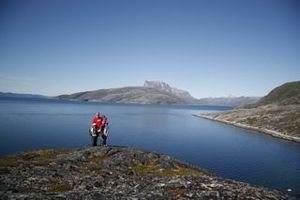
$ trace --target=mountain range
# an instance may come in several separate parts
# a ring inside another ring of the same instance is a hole
[[[66,95],[62,95],[55,97],[59,99],[69,100],[90,101],[103,102],[126,103],[153,104],[182,104],[213,105],[232,106],[234,107],[252,103],[254,103],[260,98],[256,97],[232,97],[228,98],[224,97],[220,98],[209,98],[197,99],[194,97],[187,91],[173,87],[166,83],[162,81],[148,81],[146,80],[143,86],[136,86],[126,87],[107,89],[102,89],[91,91],[87,91]]]

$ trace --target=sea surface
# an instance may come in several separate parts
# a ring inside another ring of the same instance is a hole
[[[49,99],[19,99],[5,98],[0,100],[0,154],[4,155],[37,148],[58,148],[83,147],[91,144],[88,131],[90,124],[95,112],[103,113],[108,117],[110,128],[110,134],[108,140],[109,145],[118,145],[141,148],[166,154],[208,170],[223,177],[280,190],[286,192],[291,188],[291,194],[300,197],[300,144],[275,138],[264,134],[227,125],[191,116],[203,112],[209,112],[232,109],[228,107],[206,106],[145,105],[123,104],[112,104],[64,101]]]

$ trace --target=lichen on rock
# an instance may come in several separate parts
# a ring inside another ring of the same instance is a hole
[[[132,148],[122,147],[86,147],[86,148],[67,150],[39,150],[21,153],[15,155],[0,157],[0,199],[274,199],[289,199],[291,197],[276,191],[272,191],[265,188],[252,186],[248,184],[224,179],[213,175],[205,170],[194,167],[165,155]]]

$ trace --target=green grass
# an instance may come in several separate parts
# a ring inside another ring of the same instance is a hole
[[[175,188],[173,189],[168,189],[166,192],[172,196],[178,196],[179,195],[180,196],[184,194],[187,190],[188,189],[182,188]]]
[[[47,192],[54,193],[60,193],[67,192],[71,190],[72,190],[72,188],[69,183],[65,182],[66,183],[59,183],[53,184],[49,186]]]
[[[169,168],[162,168],[157,164],[156,164],[153,162],[146,164],[136,164],[132,166],[132,168],[133,172],[139,175],[148,176],[170,177],[179,176],[202,176],[206,174],[206,173],[198,169],[188,168],[181,167]]]
[[[19,154],[11,156],[1,156],[0,159],[0,167],[16,167],[22,164],[25,165],[45,166],[49,164],[50,160],[50,159],[54,158],[59,155],[63,155],[71,153],[71,150],[67,150],[66,149],[62,150],[36,150]]]
[[[255,125],[257,122],[257,118],[255,117],[249,117],[245,120],[247,120],[246,123],[250,125]]]

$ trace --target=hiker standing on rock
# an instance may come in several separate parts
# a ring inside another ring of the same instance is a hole
[[[92,126],[90,130],[90,133],[92,137],[92,144],[93,146],[97,146],[97,142],[99,135],[101,136],[103,141],[102,142],[103,145],[106,145],[106,141],[108,132],[108,124],[106,116],[104,115],[101,116],[99,112],[98,111],[95,115],[95,116],[92,121]]]

